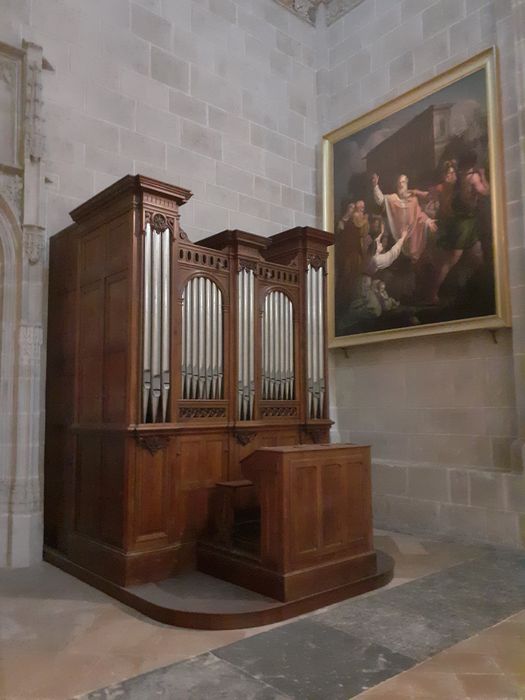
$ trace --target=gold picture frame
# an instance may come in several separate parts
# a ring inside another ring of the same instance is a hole
[[[493,47],[332,132],[323,136],[323,226],[336,234],[335,245],[331,247],[328,264],[329,314],[329,347],[342,347],[394,339],[475,329],[493,329],[510,325],[505,212],[504,171],[496,51]],[[390,174],[384,179],[391,194],[383,195],[380,168]],[[481,156],[486,168],[471,165]],[[402,174],[408,175],[408,192],[402,181]],[[379,177],[378,189],[375,177],[375,169]]]

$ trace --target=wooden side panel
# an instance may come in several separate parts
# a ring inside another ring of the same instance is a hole
[[[206,532],[208,528],[212,503],[213,491],[217,482],[226,479],[228,471],[228,450],[229,438],[226,432],[216,433],[194,434],[177,437],[176,461],[171,467],[176,481],[177,515],[176,529],[180,538],[186,541],[195,540]]]
[[[77,463],[75,497],[75,530],[80,533],[93,539],[99,539],[101,530],[101,470],[102,454],[101,437],[95,434],[86,434],[78,437],[77,442]]]
[[[351,448],[338,454],[314,452],[300,459],[288,458],[287,469],[290,476],[290,489],[288,494],[289,514],[293,525],[290,535],[290,565],[295,569],[341,557],[369,551],[371,547],[370,534],[371,530],[370,489],[366,451],[359,448]]]
[[[350,460],[347,467],[348,479],[348,502],[347,510],[349,515],[348,520],[348,541],[351,542],[363,539],[368,541],[369,547],[372,547],[372,519],[371,498],[364,499],[359,495],[363,493],[371,494],[371,485],[370,462],[368,450],[363,450],[355,455],[354,459]]]
[[[102,540],[115,547],[122,547],[124,530],[124,492],[123,488],[124,478],[124,439],[122,435],[109,435],[103,437],[102,444],[101,495],[101,524],[100,535]]]
[[[303,464],[294,461],[291,465],[291,479],[290,490],[293,500],[291,540],[293,544],[293,554],[302,555],[311,552],[315,552],[319,547],[320,519],[320,497],[318,484],[319,476],[319,468],[314,464]]]
[[[105,334],[104,357],[104,385],[103,418],[106,423],[124,423],[126,415],[126,394],[127,352],[128,335],[127,320],[128,290],[128,280],[126,272],[120,272],[105,279]]]
[[[169,492],[169,470],[168,459],[169,451],[165,449],[160,449],[152,454],[148,449],[137,448],[136,457],[135,490],[135,542],[157,539],[166,539],[168,535],[167,515]]]
[[[79,300],[79,373],[78,420],[79,424],[100,423],[102,419],[103,361],[104,319],[103,311],[104,295],[104,287],[102,282],[98,281],[80,289]]]
[[[348,523],[352,516],[348,511],[348,470],[340,463],[325,464],[320,474],[321,483],[322,522],[320,530],[321,547],[325,548],[341,546],[348,541]]]

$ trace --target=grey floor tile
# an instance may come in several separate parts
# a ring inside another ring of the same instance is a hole
[[[286,695],[245,674],[228,663],[211,654],[205,654],[195,658],[147,673],[106,688],[82,696],[82,700],[151,700],[158,698],[165,700],[290,700]]]
[[[365,601],[360,606],[348,607],[343,610],[335,608],[319,614],[315,619],[354,637],[384,646],[394,652],[405,655],[420,661],[444,649],[469,635],[470,629],[461,621],[453,625],[437,625],[431,617],[383,603],[378,599]]]
[[[499,621],[525,607],[525,556],[511,552],[492,552],[482,558],[457,565],[451,568],[389,590],[383,591],[372,597],[351,600],[313,615],[314,619],[356,637],[381,644],[396,652],[421,660],[462,640]]]
[[[414,665],[415,661],[411,658],[394,652],[383,646],[353,637],[338,630],[304,619],[219,649],[213,653],[297,700],[345,700]]]

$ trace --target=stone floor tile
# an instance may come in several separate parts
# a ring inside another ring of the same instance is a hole
[[[198,657],[121,682],[110,687],[95,691],[80,697],[84,700],[151,700],[155,699],[180,700],[288,700],[288,696],[268,686],[264,682],[250,676],[211,654],[206,654]]]
[[[507,678],[503,675],[489,674],[458,674],[458,680],[462,685],[468,697],[478,700],[522,700],[523,696],[519,689],[512,683],[511,679]]]
[[[344,700],[412,666],[415,660],[391,651],[386,647],[356,638],[321,624],[305,619],[217,650],[213,653],[250,674],[298,700]]]

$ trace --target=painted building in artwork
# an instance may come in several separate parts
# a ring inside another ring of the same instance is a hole
[[[397,177],[401,174],[406,174],[414,187],[425,188],[435,183],[440,160],[451,136],[450,129],[451,104],[432,105],[419,114],[368,152],[366,159],[367,173],[369,177],[374,173],[379,173],[385,192],[395,191]]]

